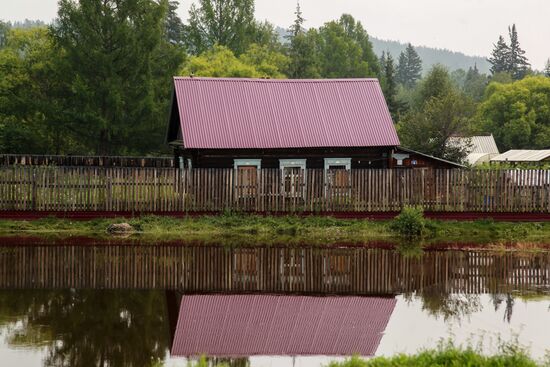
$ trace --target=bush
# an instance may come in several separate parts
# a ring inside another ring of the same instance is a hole
[[[424,217],[422,208],[412,207],[405,207],[397,217],[393,219],[389,226],[390,230],[395,234],[404,237],[411,238],[415,238],[422,237],[425,231],[427,222]]]

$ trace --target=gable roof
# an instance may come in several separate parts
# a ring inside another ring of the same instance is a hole
[[[184,295],[181,302],[178,320],[171,351],[171,356],[194,356],[203,355],[223,357],[239,357],[257,355],[286,355],[290,356],[307,355],[318,355],[349,356],[355,354],[366,356],[374,355],[396,304],[396,298],[360,297],[319,297],[263,295]]]
[[[226,149],[335,147],[398,146],[399,140],[383,94],[377,79],[280,80],[257,79],[174,77],[175,90],[173,103],[177,103],[177,111],[184,148]],[[171,123],[177,123],[177,116],[171,116]]]
[[[494,138],[492,134],[487,136],[479,135],[481,136],[459,137],[450,137],[448,141],[459,146],[466,147],[468,146],[468,151],[470,154],[475,153],[479,153],[500,154]]]

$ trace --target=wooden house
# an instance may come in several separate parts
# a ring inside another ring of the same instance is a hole
[[[174,148],[177,164],[181,168],[232,168],[242,171],[255,171],[262,168],[276,168],[290,173],[305,169],[343,170],[366,168],[392,168],[401,160],[393,158],[400,143],[381,88],[377,79],[286,80],[176,77],[167,138],[167,142]],[[409,156],[416,154],[423,155],[418,167],[448,167],[451,163],[416,152],[409,151],[401,154]],[[414,168],[416,164],[408,164],[403,167]]]

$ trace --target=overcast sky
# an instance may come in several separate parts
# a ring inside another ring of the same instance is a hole
[[[446,48],[468,54],[485,56],[489,54],[499,35],[507,32],[508,25],[516,22],[521,43],[534,68],[542,69],[546,61],[550,56],[550,0],[544,0],[341,0],[300,0],[307,27],[317,27],[325,22],[336,18],[343,13],[350,13],[364,24],[369,34],[384,39],[396,40],[434,47]],[[46,21],[52,20],[56,16],[57,0],[0,0],[0,19],[7,20],[40,19]],[[288,27],[294,18],[296,0],[256,0],[256,14],[258,19],[266,19],[279,26]],[[192,0],[182,0],[179,13],[183,20],[187,20],[187,12]]]

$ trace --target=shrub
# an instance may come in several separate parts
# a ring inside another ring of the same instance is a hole
[[[397,217],[393,219],[389,226],[390,230],[395,234],[404,237],[411,238],[415,238],[422,237],[425,231],[426,227],[426,220],[424,217],[422,208],[416,207],[405,207]]]

